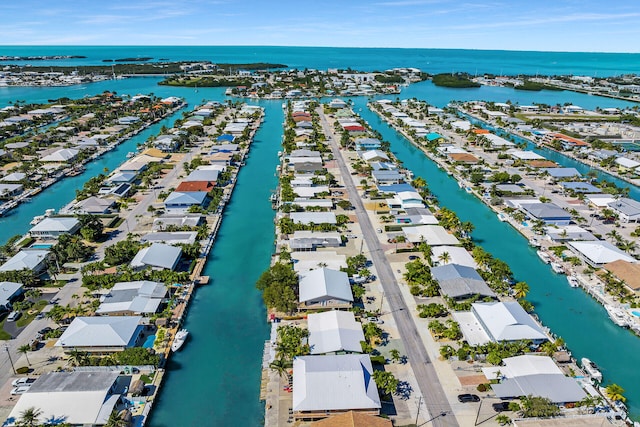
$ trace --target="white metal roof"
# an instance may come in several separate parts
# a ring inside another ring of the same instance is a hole
[[[365,340],[361,323],[356,321],[353,313],[346,311],[338,311],[335,310],[322,313],[308,314],[309,345],[311,354],[320,354],[341,351],[357,352],[361,354],[362,350],[360,342]]]
[[[45,218],[29,230],[31,232],[70,232],[79,225],[79,220],[75,218],[71,217],[49,217]]]
[[[311,301],[324,298],[335,299],[346,301],[353,301],[353,297],[348,277],[348,275],[344,272],[324,267],[310,271],[301,276],[299,286],[299,302]]]
[[[135,335],[142,318],[141,316],[119,316],[115,317],[76,317],[62,335],[56,343],[55,346],[66,348],[81,347],[124,347],[128,346]]]
[[[182,253],[182,248],[160,243],[154,243],[150,246],[144,248],[139,251],[131,262],[131,266],[134,268],[141,268],[148,266],[170,269],[174,269]]]
[[[494,341],[538,340],[545,340],[547,337],[542,329],[529,314],[528,315],[518,302],[496,302],[494,303],[476,303],[472,304],[472,311],[489,336]]]
[[[607,241],[599,241],[579,241],[569,242],[568,245],[577,251],[594,264],[600,265],[619,260],[624,260],[630,262],[638,262],[633,258]]]
[[[312,223],[317,224],[329,223],[327,224],[336,224],[337,222],[335,213],[331,212],[291,212],[290,217],[294,223],[308,224]]]
[[[10,271],[26,269],[33,270],[46,258],[49,253],[47,250],[31,250],[33,249],[25,250],[23,249],[4,263],[0,268],[0,271]]]
[[[432,246],[447,245],[458,245],[459,243],[458,239],[453,235],[448,233],[444,227],[437,225],[419,225],[421,226],[409,227],[403,227],[402,229],[407,239],[413,243],[419,243],[423,241]]]
[[[376,384],[373,378],[373,371],[369,355],[331,355],[327,356],[304,356],[295,358],[293,364],[293,411],[310,411],[364,409],[379,409],[381,405]]]
[[[437,263],[440,265],[451,264],[455,264],[470,267],[475,269],[479,267],[473,258],[465,248],[454,246],[436,246],[432,248],[432,261]],[[450,257],[450,262],[445,262],[439,260],[440,255],[445,252],[448,253]]]

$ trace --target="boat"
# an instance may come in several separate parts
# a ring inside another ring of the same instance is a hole
[[[184,344],[189,334],[189,332],[185,329],[180,329],[176,334],[173,343],[172,342],[171,348],[172,352],[177,352]]]
[[[579,286],[578,278],[572,275],[571,276],[567,276],[567,280],[569,284],[569,286],[573,288],[578,288]]]
[[[34,216],[33,218],[30,222],[31,225],[35,225],[42,221],[45,217],[44,215],[36,215],[38,216]]]
[[[625,315],[624,311],[612,305],[606,304],[604,306],[608,314],[610,319],[617,325],[621,327],[627,327],[629,326],[626,315]]]
[[[529,245],[533,247],[540,247],[541,245],[541,243],[535,237],[531,237],[533,238],[529,239]]]
[[[550,263],[551,259],[549,255],[550,254],[548,254],[542,250],[538,250],[536,253],[541,260],[545,263],[547,264]]]
[[[472,188],[470,187],[465,187],[465,191],[468,193],[472,193]]]
[[[126,158],[131,158],[135,156],[137,154],[133,152],[128,152],[126,156]]]
[[[507,221],[507,216],[502,213],[498,213],[497,216],[499,220],[503,222]]]
[[[587,358],[582,358],[581,361],[582,368],[586,371],[590,378],[598,382],[602,382],[602,374],[599,369],[597,365]]]
[[[563,266],[560,263],[554,262],[551,263],[552,270],[556,273],[561,274],[565,274]]]

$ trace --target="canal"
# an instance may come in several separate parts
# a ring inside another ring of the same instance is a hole
[[[235,190],[225,212],[221,228],[203,273],[212,278],[211,283],[198,289],[190,308],[185,326],[190,332],[190,337],[182,351],[171,357],[163,388],[152,414],[150,427],[174,427],[179,419],[180,426],[260,426],[264,416],[264,407],[259,401],[262,349],[269,334],[265,308],[255,283],[263,271],[268,268],[274,240],[274,216],[269,197],[278,184],[275,172],[278,161],[284,116],[280,101],[260,102],[265,108],[266,120],[258,131],[245,166],[240,171]]]
[[[498,220],[495,213],[480,201],[460,188],[455,180],[439,168],[419,150],[367,108],[365,99],[354,99],[354,107],[370,125],[381,133],[384,139],[390,141],[392,151],[415,176],[422,176],[442,205],[456,212],[462,221],[471,221],[475,227],[473,234],[474,241],[495,256],[509,264],[517,280],[527,282],[531,288],[527,299],[534,304],[535,310],[542,322],[558,335],[563,337],[576,358],[588,357],[601,367],[606,384],[617,383],[625,389],[631,414],[636,420],[640,415],[640,379],[637,369],[640,359],[640,340],[629,331],[616,326],[610,321],[604,308],[580,289],[570,288],[564,276],[557,275],[537,257],[534,249],[528,246],[527,240],[510,226]]]

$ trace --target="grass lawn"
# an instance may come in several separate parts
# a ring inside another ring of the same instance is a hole
[[[36,316],[49,302],[45,300],[41,300],[34,304],[33,307],[27,312],[23,312],[23,315],[16,321],[16,325],[20,328],[27,326]]]
[[[8,340],[12,339],[12,336],[5,331],[4,332],[4,327],[6,320],[6,316],[5,319],[0,322],[0,340]]]

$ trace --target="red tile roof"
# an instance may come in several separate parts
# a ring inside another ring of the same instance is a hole
[[[204,191],[208,192],[212,190],[215,186],[215,182],[205,181],[192,181],[188,182],[181,182],[176,189],[176,191],[181,192],[193,192]]]

